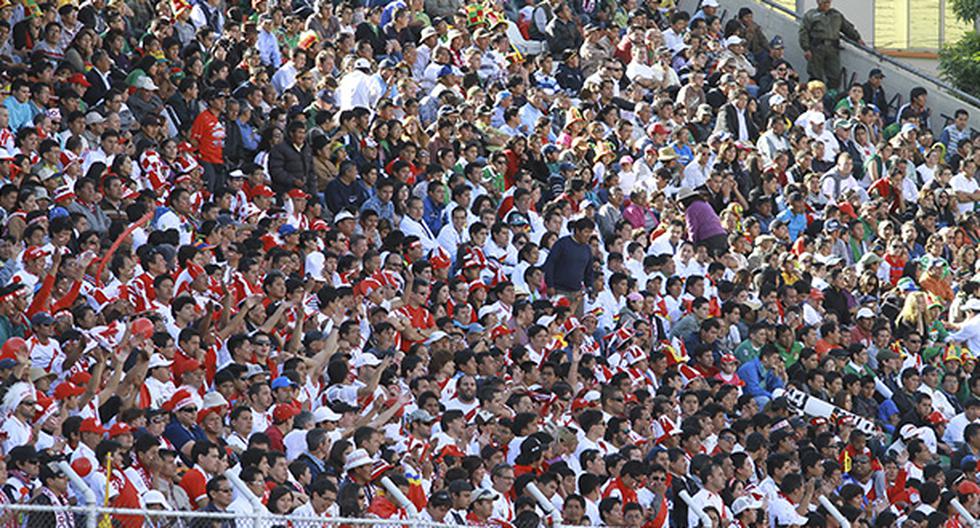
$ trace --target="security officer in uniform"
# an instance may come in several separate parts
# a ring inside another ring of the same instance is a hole
[[[808,11],[803,17],[799,32],[800,45],[808,62],[807,68],[810,79],[818,79],[824,81],[831,90],[839,88],[841,69],[840,60],[840,41],[841,35],[851,40],[864,44],[857,30],[839,11],[831,7],[831,0],[818,0],[816,8]]]

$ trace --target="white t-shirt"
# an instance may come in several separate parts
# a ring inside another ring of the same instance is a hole
[[[954,191],[959,192],[973,193],[980,189],[980,187],[974,178],[968,176],[961,172],[955,176],[950,181],[950,185]],[[973,201],[962,203],[957,198],[957,206],[959,214],[974,210],[975,202]]]

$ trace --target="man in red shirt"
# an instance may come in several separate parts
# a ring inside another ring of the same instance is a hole
[[[402,336],[401,346],[403,351],[408,351],[413,344],[424,341],[431,335],[435,326],[434,317],[424,305],[429,296],[430,286],[426,280],[417,279],[409,286],[410,293],[407,297],[407,304],[396,312],[400,317],[400,329]]]
[[[264,433],[269,437],[270,445],[270,449],[282,452],[286,451],[283,441],[285,434],[292,430],[294,418],[301,411],[292,405],[281,403],[274,408],[273,415],[273,423]]]
[[[192,126],[190,135],[191,141],[196,148],[201,165],[204,170],[204,179],[208,189],[212,194],[217,189],[224,187],[225,179],[223,148],[226,132],[220,116],[224,112],[227,94],[222,89],[208,89],[203,97],[208,107],[195,118]]]
[[[196,441],[191,451],[191,457],[194,467],[184,474],[179,484],[187,494],[191,502],[193,509],[197,510],[208,504],[207,483],[219,469],[219,447],[208,441]]]

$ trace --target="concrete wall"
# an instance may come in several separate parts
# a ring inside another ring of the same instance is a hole
[[[942,114],[952,116],[957,108],[966,108],[971,114],[971,127],[980,130],[980,101],[955,90],[938,79],[903,65],[888,57],[866,51],[849,43],[844,43],[841,59],[849,83],[852,78],[864,82],[871,68],[880,68],[885,74],[884,88],[888,97],[892,98],[895,93],[901,94],[901,103],[906,102],[910,91],[913,87],[922,86],[928,90],[928,103],[932,110],[931,126],[938,135],[945,123]],[[762,0],[720,0],[725,19],[734,16],[741,7],[750,7],[753,11],[755,20],[763,29],[768,38],[778,35],[783,36],[786,47],[786,57],[794,66],[803,80],[807,80],[806,63],[798,41],[799,22],[790,14],[776,8]],[[683,9],[693,14],[700,4],[700,0],[681,0],[677,3]],[[865,2],[838,2],[838,4],[856,4]]]
[[[831,5],[845,15],[846,18],[853,23],[861,35],[864,41],[870,45],[872,42],[874,30],[873,26],[874,22],[874,2],[870,1],[837,0]],[[817,0],[799,0],[796,5],[802,4],[802,8],[798,13],[804,13],[809,10],[816,7]]]

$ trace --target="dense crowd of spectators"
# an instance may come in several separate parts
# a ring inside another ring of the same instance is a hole
[[[977,258],[980,150],[964,109],[949,124],[930,114],[927,91],[918,87],[895,109],[881,70],[837,92],[785,60],[783,37],[764,34],[750,11],[703,0],[691,14],[664,0],[555,0],[471,3],[456,0],[282,1],[25,0],[0,6],[0,82],[8,93],[0,107],[0,377],[3,381],[0,433],[0,504],[82,505],[85,496],[58,464],[67,461],[102,504],[121,508],[235,512],[237,520],[190,522],[192,526],[251,528],[255,512],[313,517],[418,518],[453,524],[534,527],[552,522],[637,528],[835,526],[837,511],[855,526],[958,527],[968,522],[953,504],[980,515],[980,371],[980,278]],[[64,510],[19,514],[0,508],[1,525],[69,528],[82,521]],[[120,527],[158,526],[152,517],[117,515]]]

